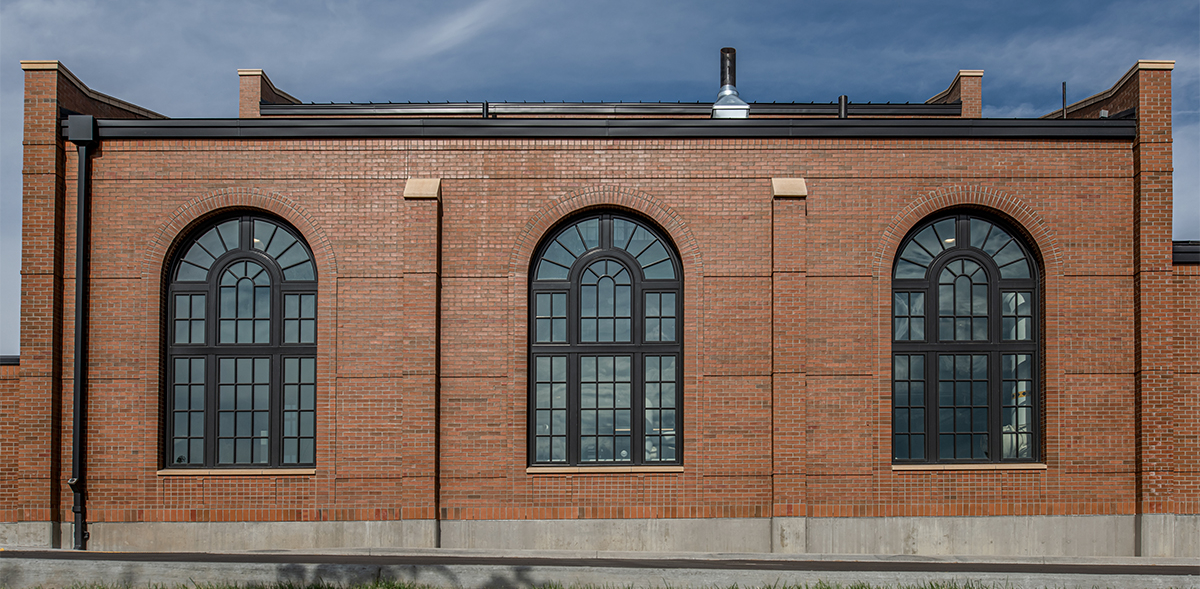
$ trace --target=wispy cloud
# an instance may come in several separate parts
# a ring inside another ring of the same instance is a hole
[[[519,3],[505,0],[483,0],[467,9],[450,15],[434,25],[428,32],[418,35],[411,43],[414,59],[428,59],[446,51],[472,43],[480,33],[490,28],[494,28],[511,19],[519,17],[518,11]]]

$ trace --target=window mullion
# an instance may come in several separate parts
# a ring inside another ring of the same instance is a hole
[[[579,364],[581,355],[577,353],[568,353],[567,358],[567,430],[566,434],[567,454],[567,463],[571,465],[577,465],[581,464],[580,421],[581,406],[580,395],[581,385]]]
[[[205,414],[206,414],[204,451],[205,455],[204,466],[209,469],[217,464],[217,456],[216,452],[218,427],[218,387],[217,380],[218,376],[217,355],[214,351],[205,355]]]

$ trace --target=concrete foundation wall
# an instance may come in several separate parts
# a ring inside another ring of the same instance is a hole
[[[0,527],[0,545],[30,547],[57,548],[61,546],[60,542],[63,537],[69,538],[71,527],[67,524],[60,524],[56,522],[1,522]]]
[[[1187,557],[1200,557],[1200,515],[1144,514],[1137,517],[1137,529],[1138,555],[1143,556],[1168,557],[1176,556]]]
[[[1066,556],[1136,556],[1136,516],[995,516],[989,517],[802,518],[775,518],[773,535],[777,552],[804,553],[945,555]]]
[[[442,521],[442,548],[631,551],[675,552],[770,552],[770,518],[698,518],[694,519],[629,519],[446,521]]]
[[[448,520],[440,522],[440,548],[657,552],[739,552],[797,554],[941,555],[1102,557],[1109,556],[1200,557],[1200,515],[1054,516],[827,518],[782,517],[768,518],[489,520]],[[90,524],[90,551],[177,551],[198,552],[283,549],[438,548],[438,522],[431,520],[302,522],[158,522]],[[0,523],[0,545],[20,547],[55,547],[56,531],[68,548],[72,532],[71,524],[29,523]]]
[[[432,520],[404,520],[398,521],[269,522],[170,522],[96,523],[89,526],[90,535],[89,550],[112,551],[197,551],[201,552],[280,549],[379,548],[436,548],[436,522]]]

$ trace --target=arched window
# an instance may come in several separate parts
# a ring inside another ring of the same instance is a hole
[[[902,243],[893,270],[893,461],[898,462],[1031,462],[1039,459],[1040,435],[1040,347],[1038,267],[1027,246],[1002,222],[968,213],[940,217],[917,226]]]
[[[674,249],[663,235],[647,223],[615,214],[595,214],[576,220],[557,230],[539,247],[532,266],[530,289],[529,463],[533,465],[681,464],[682,382],[682,323],[681,268]]]
[[[292,229],[278,221],[248,214],[223,218],[200,227],[181,246],[169,269],[166,305],[167,348],[165,406],[165,461],[168,467],[245,468],[314,466],[315,458],[316,275],[312,255],[302,238]]]

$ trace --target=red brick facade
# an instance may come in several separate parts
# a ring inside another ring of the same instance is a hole
[[[92,161],[90,344],[87,459],[88,523],[534,520],[1144,515],[1200,515],[1200,308],[1200,269],[1171,263],[1171,70],[1137,66],[1116,90],[1109,111],[1137,107],[1137,139],[718,139],[714,138],[102,139]],[[683,460],[681,468],[530,469],[527,454],[530,268],[535,250],[551,229],[573,213],[594,209],[626,212],[656,225],[671,239],[682,263]],[[256,211],[290,223],[311,247],[318,274],[316,468],[257,472],[164,468],[164,278],[189,230],[216,214],[236,209]],[[1042,448],[1033,467],[895,469],[892,458],[891,271],[902,240],[919,222],[941,212],[970,209],[1008,221],[1035,252],[1042,281]],[[0,366],[3,460],[0,464],[0,522],[71,522],[71,457],[76,151],[59,133],[60,108],[107,119],[154,115],[87,98],[82,86],[62,68],[27,70],[21,370]],[[950,91],[975,97],[962,117],[979,118],[979,75],[959,77]],[[772,178],[805,178],[808,195],[774,195]],[[434,199],[405,193],[409,179],[440,178]],[[264,76],[242,75],[243,94],[250,84],[278,93]],[[250,100],[241,116],[258,117],[258,101]]]

